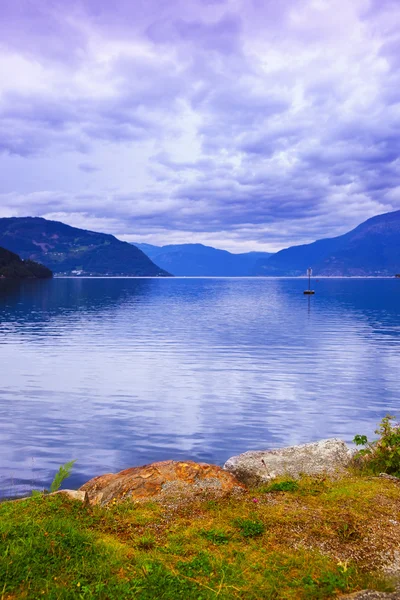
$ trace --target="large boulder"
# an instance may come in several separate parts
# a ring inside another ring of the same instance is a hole
[[[130,468],[115,474],[107,474],[96,477],[81,486],[80,491],[87,492],[90,504],[97,504],[106,505],[113,501],[122,501],[129,498],[133,500],[162,499],[181,497],[186,499],[204,492],[214,496],[221,496],[234,491],[243,491],[244,487],[232,474],[215,465],[194,462],[162,461],[143,466]]]
[[[241,482],[249,486],[256,486],[267,482],[279,476],[286,476],[297,479],[301,474],[316,475],[325,473],[332,475],[339,471],[343,471],[350,463],[353,453],[341,439],[327,439],[321,441],[274,450],[256,451],[249,451],[229,459],[224,465],[224,469],[230,472]]]

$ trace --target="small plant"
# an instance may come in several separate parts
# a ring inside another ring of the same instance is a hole
[[[147,534],[148,535],[144,535],[137,540],[137,547],[142,550],[149,550],[155,547],[156,543],[156,542],[155,538],[151,535]]]
[[[60,467],[55,476],[51,484],[50,489],[50,493],[57,491],[60,487],[64,480],[68,478],[71,474],[72,468],[76,461],[77,460],[71,460]]]
[[[228,543],[231,537],[224,532],[225,531],[214,529],[209,530],[201,530],[200,535],[209,541],[216,545],[220,545]]]
[[[179,561],[177,565],[179,572],[189,577],[195,577],[200,575],[204,575],[209,576],[213,570],[213,566],[208,553],[204,552],[199,552],[192,560],[188,561]]]
[[[31,494],[33,498],[34,497],[42,496],[44,494],[52,493],[58,491],[60,487],[64,480],[68,478],[71,474],[72,468],[76,461],[77,460],[72,460],[62,465],[61,465],[54,478],[50,486],[50,490],[45,489],[41,490],[32,490]]]
[[[336,531],[339,538],[344,542],[353,541],[361,538],[360,532],[353,518],[349,517],[350,518],[343,518],[343,520],[337,527]]]
[[[294,492],[299,489],[299,485],[297,481],[290,479],[279,482],[276,482],[262,488],[262,492],[268,493],[271,492]]]
[[[243,537],[255,537],[263,534],[265,530],[265,525],[261,521],[242,518],[239,518],[234,521],[234,525],[239,528]]]
[[[364,448],[358,451],[355,458],[360,460],[362,468],[375,474],[382,472],[400,477],[400,424],[395,422],[395,417],[388,415],[382,419],[378,429],[374,432],[380,435],[379,439],[369,442],[367,436],[363,435],[355,435],[353,442],[358,446],[364,446]]]

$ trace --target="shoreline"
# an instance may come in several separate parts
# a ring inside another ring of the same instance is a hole
[[[0,502],[0,546],[6,544],[5,560],[0,561],[4,600],[70,597],[76,596],[101,600],[162,599],[213,600],[217,594],[221,600],[242,599],[323,600],[353,593],[352,599],[377,598],[395,600],[400,589],[400,566],[396,552],[400,546],[400,478],[389,475],[376,476],[364,471],[363,463],[342,440],[332,438],[277,450],[251,451],[229,458],[223,467],[190,461],[162,461],[92,478],[77,490],[63,490]],[[67,478],[73,465],[72,461],[60,468],[53,481],[62,483],[61,473]],[[387,416],[380,426],[391,423]]]

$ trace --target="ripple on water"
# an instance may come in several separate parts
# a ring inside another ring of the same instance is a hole
[[[400,374],[400,286],[396,280],[319,280],[314,298],[303,298],[304,281],[293,279],[57,279],[0,286],[0,384],[1,495],[16,494],[30,488],[48,485],[59,464],[76,457],[77,463],[71,485],[77,485],[97,474],[168,458],[189,458],[221,464],[230,456],[251,448],[277,447],[336,435],[350,441],[357,432],[371,435],[378,420],[386,413],[399,411],[398,383]]]

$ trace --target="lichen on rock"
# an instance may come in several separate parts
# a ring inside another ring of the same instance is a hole
[[[181,462],[169,460],[142,466],[130,468],[115,474],[108,474],[96,477],[83,485],[80,489],[88,494],[90,504],[97,504],[106,505],[113,501],[119,502],[127,499],[136,500],[143,500],[157,498],[169,498],[179,496],[192,497],[205,492],[222,496],[233,491],[243,490],[244,486],[230,473],[215,465],[190,461]]]

